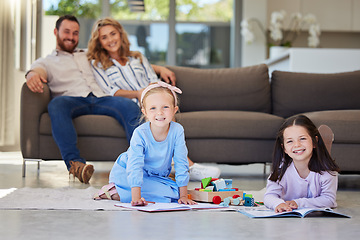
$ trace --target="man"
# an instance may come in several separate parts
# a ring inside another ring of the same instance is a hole
[[[138,125],[138,117],[140,113],[138,105],[128,98],[108,96],[102,91],[96,82],[86,56],[86,52],[81,50],[76,49],[79,39],[79,32],[80,28],[78,20],[73,16],[66,15],[61,17],[57,20],[54,32],[56,39],[56,49],[49,55],[45,58],[38,59],[32,64],[31,68],[25,75],[27,85],[32,92],[39,93],[43,93],[43,84],[47,83],[50,89],[52,99],[48,105],[48,109],[51,120],[53,137],[59,148],[68,170],[83,183],[88,183],[94,171],[94,167],[90,164],[86,164],[86,160],[80,157],[79,151],[76,145],[77,141],[77,136],[76,131],[73,125],[72,119],[82,115],[92,114],[112,116],[124,127],[129,142],[133,131]],[[175,83],[175,74],[166,68],[153,65],[154,71],[158,74],[167,82]],[[194,165],[195,169],[195,173],[203,172],[209,169],[198,164]],[[219,174],[219,169],[215,170],[215,176]]]

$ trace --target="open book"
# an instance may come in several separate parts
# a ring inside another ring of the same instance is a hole
[[[207,203],[200,203],[193,205],[189,205],[174,203],[148,203],[148,205],[144,206],[132,206],[131,203],[118,203],[114,206],[121,207],[136,210],[148,212],[152,212],[173,211],[179,211],[190,210],[211,209],[220,209],[229,208],[213,204]]]
[[[298,217],[302,218],[307,217],[340,217],[349,218],[351,217],[344,214],[343,214],[335,212],[330,208],[320,208],[322,209],[314,208],[308,208],[294,209],[293,211],[289,212],[275,213],[273,210],[265,208],[266,207],[262,207],[258,209],[256,208],[249,208],[239,209],[238,211],[243,214],[251,218],[267,218],[288,217]]]

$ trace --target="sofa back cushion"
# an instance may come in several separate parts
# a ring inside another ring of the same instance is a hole
[[[284,117],[288,117],[295,114],[309,112],[324,110],[341,110],[360,109],[360,96],[359,92],[360,86],[360,71],[336,73],[323,73],[319,74],[313,73],[302,73],[278,71],[274,71],[272,74],[271,85],[273,112],[276,115]]]
[[[169,66],[167,67],[175,73],[177,81],[177,86],[184,92],[180,96],[180,108],[181,112],[212,110],[235,110],[252,111],[270,113],[271,109],[270,96],[270,87],[268,69],[265,64],[255,66],[239,68],[205,69],[199,69],[187,67]]]

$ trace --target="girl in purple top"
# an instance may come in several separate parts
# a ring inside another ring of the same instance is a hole
[[[309,207],[336,207],[336,195],[338,180],[337,172],[339,172],[339,167],[331,157],[318,130],[311,120],[302,114],[288,119],[283,124],[279,130],[275,145],[272,167],[272,172],[267,182],[266,192],[264,196],[264,204],[277,212],[292,211],[293,209]]]

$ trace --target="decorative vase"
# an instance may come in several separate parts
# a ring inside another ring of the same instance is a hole
[[[270,48],[269,53],[269,57],[270,59],[275,58],[276,58],[282,55],[289,50],[290,47],[278,46],[273,46],[271,47]]]

